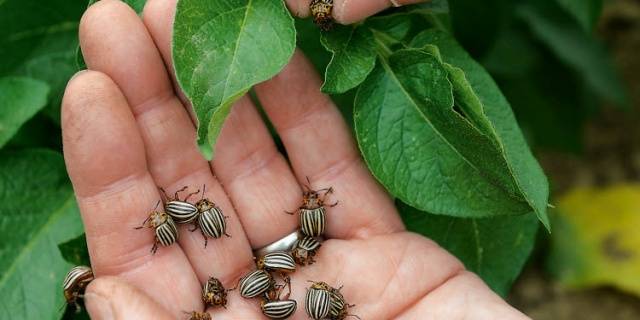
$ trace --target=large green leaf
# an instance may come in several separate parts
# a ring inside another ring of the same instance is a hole
[[[28,78],[18,77],[2,77],[0,80],[0,148],[16,134],[21,126],[31,118],[46,105],[49,91],[49,86],[44,82]]]
[[[51,88],[49,105],[45,112],[57,122],[59,121],[59,108],[63,91],[67,80],[76,71],[74,58],[77,45],[78,22],[83,11],[85,0],[53,0],[49,1],[27,0],[8,0],[0,2],[0,56],[0,75],[11,75],[26,76],[47,82]]]
[[[323,92],[330,93],[343,93],[355,87],[361,83],[371,71],[375,65],[376,55],[375,46],[373,42],[373,36],[370,30],[364,27],[350,26],[337,26],[330,32],[322,34],[322,43],[327,49],[333,53],[332,59],[327,67],[324,84],[321,88]]]
[[[603,0],[556,0],[565,10],[575,17],[575,18],[580,24],[586,32],[591,33],[600,16],[602,10],[603,4]]]
[[[503,296],[507,294],[511,285],[520,273],[534,246],[538,226],[535,215],[531,214],[478,219],[468,218],[458,218],[429,214],[402,204],[399,207],[403,219],[409,230],[419,233],[435,241],[462,261],[467,269],[477,274],[496,292]]]
[[[569,15],[558,8],[554,4],[543,1],[530,5],[522,6],[518,11],[519,15],[528,25],[535,36],[551,50],[565,63],[575,69],[594,92],[608,101],[625,107],[628,101],[625,89],[613,66],[605,49],[600,43],[582,30]]]
[[[491,125],[508,166],[517,188],[519,200],[524,200],[545,226],[550,229],[549,220],[547,214],[549,187],[547,179],[542,169],[529,148],[522,134],[508,102],[495,82],[482,66],[471,58],[458,44],[452,37],[445,33],[437,30],[429,30],[418,35],[412,42],[413,47],[430,44],[437,46],[442,54],[442,58],[446,63],[463,71],[466,84],[465,92],[467,96],[464,100],[472,99],[479,104]],[[456,96],[456,105],[462,100]]]
[[[294,52],[296,39],[294,21],[282,0],[180,0],[177,5],[173,37],[173,57],[177,79],[182,89],[193,104],[198,121],[198,143],[203,154],[210,159],[213,155],[213,147],[224,121],[233,103],[254,85],[270,78],[283,68]]]
[[[62,313],[63,298],[61,287],[62,281],[70,265],[64,261],[57,248],[57,244],[81,234],[82,227],[72,189],[67,177],[62,156],[56,152],[32,149],[18,152],[4,152],[0,157],[0,218],[0,287],[0,296],[4,307],[0,309],[0,319],[57,319]]]
[[[359,89],[355,104],[355,122],[358,141],[367,162],[376,177],[397,197],[415,207],[432,213],[462,217],[482,217],[536,212],[547,227],[546,211],[548,188],[546,178],[528,149],[508,105],[488,74],[476,63],[447,35],[433,30],[420,35],[413,43],[419,47],[430,43],[439,47],[445,63],[440,62],[433,50],[401,50],[382,60]]]

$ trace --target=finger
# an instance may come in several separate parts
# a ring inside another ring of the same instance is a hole
[[[421,236],[404,232],[372,237],[365,240],[342,240],[330,239],[323,243],[316,257],[317,262],[312,265],[299,269],[292,276],[293,298],[302,303],[307,289],[310,285],[309,281],[323,281],[336,288],[343,286],[341,291],[347,303],[357,305],[349,311],[363,319],[393,319],[423,297],[428,296],[443,284],[463,271],[463,266],[457,259],[433,242]],[[299,310],[297,314],[303,315],[305,310]]]
[[[151,229],[133,230],[148,216],[150,211],[159,200],[159,195],[154,182],[147,170],[143,144],[125,98],[114,82],[104,74],[93,71],[86,71],[75,76],[67,86],[62,106],[63,145],[66,164],[75,192],[83,219],[92,265],[96,275],[119,275],[163,305],[176,307],[171,311],[177,314],[179,308],[194,308],[202,306],[198,298],[199,284],[187,259],[181,249],[176,245],[160,248],[155,256],[149,252],[154,240],[154,233]],[[182,277],[172,277],[178,273]]]
[[[254,248],[259,248],[273,242],[294,231],[298,224],[297,217],[286,214],[284,210],[291,210],[299,205],[301,190],[288,164],[283,156],[277,149],[269,132],[257,111],[249,99],[245,97],[234,106],[232,112],[226,120],[216,147],[217,155],[213,163],[214,168],[239,213],[244,228]]]
[[[494,319],[517,320],[525,320],[529,318],[508,304],[487,287],[485,283],[474,274],[469,272],[463,272],[448,281],[422,299],[412,307],[407,310],[397,317],[397,319],[471,319],[489,320]]]
[[[115,277],[100,277],[91,282],[87,288],[84,299],[87,310],[92,319],[110,319],[114,320],[135,319],[145,320],[160,319],[175,319],[163,306],[154,301],[148,296],[136,288],[121,280]]]
[[[327,231],[329,236],[337,238],[366,237],[370,235],[398,231],[404,228],[391,199],[371,175],[361,159],[350,131],[340,113],[328,97],[320,93],[321,80],[308,60],[298,51],[282,72],[270,80],[256,87],[256,91],[264,108],[279,134],[284,144],[292,166],[300,182],[305,184],[307,176],[316,188],[333,187],[334,192],[329,201],[339,201],[338,205],[327,210]]]
[[[185,186],[191,187],[191,191],[206,185],[206,196],[215,202],[229,218],[227,233],[233,237],[212,238],[204,248],[204,238],[201,232],[188,232],[192,225],[181,225],[180,245],[188,256],[200,281],[204,282],[209,276],[215,276],[229,284],[246,268],[253,264],[250,247],[238,218],[224,191],[212,174],[208,162],[200,155],[195,144],[195,130],[186,111],[174,94],[162,59],[145,27],[133,10],[119,1],[104,0],[88,9],[81,24],[81,43],[88,67],[106,73],[122,88],[134,115],[145,146],[148,167],[155,182],[171,194]]]
[[[381,11],[393,6],[397,7],[412,4],[425,2],[429,0],[334,0],[333,10],[332,14],[335,20],[343,24],[350,24],[364,19]],[[293,14],[300,17],[306,17],[310,14],[309,7],[311,0],[287,0],[288,7]]]
[[[290,210],[299,205],[300,188],[285,159],[278,151],[265,125],[249,98],[242,98],[233,108],[224,125],[216,147],[216,157],[213,163],[214,170],[224,187],[238,213],[245,231],[253,248],[258,248],[272,242],[293,231],[298,223],[296,217],[284,214],[284,210]],[[170,43],[171,28],[175,9],[175,1],[150,0],[145,9],[145,21],[159,49],[163,54],[167,65],[171,64]]]

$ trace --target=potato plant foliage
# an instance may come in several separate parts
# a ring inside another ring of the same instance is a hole
[[[603,6],[600,0],[533,0],[511,1],[433,0],[429,3],[390,9],[357,23],[322,32],[308,19],[293,18],[283,0],[178,0],[172,39],[173,72],[182,91],[190,101],[198,121],[197,144],[205,158],[212,159],[219,131],[235,102],[257,84],[275,76],[287,63],[298,46],[324,75],[323,93],[330,94],[353,129],[362,156],[372,173],[393,197],[408,229],[428,236],[458,257],[468,269],[479,274],[498,294],[506,295],[532,251],[540,224],[548,232],[552,231],[548,216],[549,184],[531,149],[550,148],[562,151],[580,151],[580,131],[593,101],[606,101],[624,107],[627,98],[604,47],[591,34]],[[95,0],[0,0],[0,201],[0,297],[4,302],[0,314],[3,319],[53,319],[78,317],[58,308],[64,303],[59,284],[70,265],[89,262],[81,223],[61,153],[59,112],[64,86],[72,74],[84,65],[77,37],[80,16]],[[126,0],[142,17],[146,0]]]

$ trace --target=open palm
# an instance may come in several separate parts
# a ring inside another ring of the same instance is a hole
[[[307,318],[302,307],[307,280],[324,281],[335,287],[344,285],[343,293],[349,303],[358,305],[351,311],[364,319],[410,318],[473,319],[507,319],[524,317],[491,292],[476,276],[466,271],[455,258],[428,239],[406,232],[392,201],[363,164],[350,132],[333,103],[319,91],[320,79],[302,53],[297,52],[288,66],[276,77],[256,87],[257,96],[287,149],[287,158],[279,152],[259,112],[247,96],[238,101],[226,121],[216,148],[216,158],[211,164],[201,157],[194,143],[196,131],[189,109],[172,83],[170,44],[175,1],[162,0],[148,1],[142,20],[126,5],[117,1],[103,0],[90,8],[81,20],[80,35],[82,50],[90,71],[81,72],[70,81],[64,98],[62,114],[65,158],[83,217],[93,269],[98,278],[88,287],[86,301],[92,316],[100,317],[110,313],[116,318],[159,319],[185,318],[183,311],[204,310],[200,295],[201,285],[210,275],[219,278],[226,287],[234,287],[241,276],[255,268],[252,250],[278,240],[297,228],[298,218],[284,213],[301,205],[301,184],[308,176],[315,188],[333,186],[332,199],[341,203],[327,210],[327,237],[313,265],[300,268],[292,277],[293,297],[299,304],[294,318]],[[206,196],[218,204],[227,216],[229,238],[211,239],[206,249],[200,232],[188,232],[189,226],[180,226],[179,244],[160,248],[155,256],[149,253],[155,236],[150,229],[134,230],[147,216],[160,197],[159,186],[171,193],[187,185],[193,190],[207,185]],[[242,299],[236,291],[232,291],[226,309],[209,310],[216,319],[259,318],[261,314],[258,301]]]

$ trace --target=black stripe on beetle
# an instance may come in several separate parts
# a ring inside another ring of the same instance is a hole
[[[296,311],[297,307],[297,301],[289,299],[287,300],[265,301],[261,301],[261,307],[263,314],[271,319],[285,319],[289,317]]]
[[[340,291],[342,287],[338,288],[330,288],[329,292],[330,292],[331,296],[330,315],[330,320],[342,320],[350,316],[359,319],[361,318],[357,315],[349,314],[348,309],[356,306],[355,305],[347,303],[344,297]]]
[[[178,194],[183,191],[187,189],[186,185],[185,187],[177,191],[176,191],[173,198],[169,197],[164,189],[160,188],[168,202],[165,205],[165,212],[173,218],[175,222],[180,224],[193,222],[198,216],[198,211],[196,206],[186,201],[190,198],[190,197],[197,194],[200,190],[189,194],[182,200],[180,200]]]
[[[219,306],[226,308],[227,300],[227,292],[232,289],[225,289],[221,282],[216,278],[210,277],[203,287],[202,296],[203,302],[207,305],[214,307]]]
[[[67,305],[74,305],[76,309],[76,313],[80,311],[80,307],[77,301],[79,297],[80,299],[87,285],[94,279],[94,276],[91,268],[87,266],[75,266],[68,272],[63,281],[63,292]]]
[[[320,29],[324,31],[328,31],[332,29],[333,25],[332,11],[333,7],[333,0],[312,0],[310,4],[310,10],[312,15],[314,19],[315,24],[319,26]]]
[[[295,242],[291,251],[291,255],[296,263],[302,266],[313,264],[315,262],[314,257],[321,246],[321,242],[313,237],[305,236],[305,237]]]
[[[239,287],[240,295],[245,298],[252,298],[260,295],[268,290],[274,284],[274,280],[272,276],[267,272],[263,270],[256,270],[242,277],[239,283]]]
[[[274,252],[263,255],[265,256],[258,259],[257,264],[258,269],[262,269],[270,271],[275,271],[285,273],[290,273],[296,271],[296,265],[292,255],[286,252]]]
[[[305,310],[308,316],[316,320],[323,319],[329,315],[331,302],[331,296],[330,292],[331,288],[326,283],[322,282],[314,282],[311,286],[307,291],[305,298]]]

